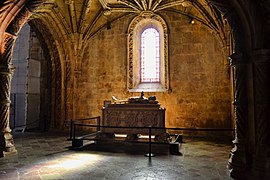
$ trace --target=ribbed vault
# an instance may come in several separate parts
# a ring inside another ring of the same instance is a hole
[[[81,54],[83,54],[84,49],[83,42],[96,34],[100,30],[107,27],[112,22],[123,16],[140,14],[145,11],[149,11],[157,13],[168,11],[186,16],[207,26],[212,32],[218,36],[223,43],[223,47],[229,46],[228,31],[228,26],[226,26],[226,21],[217,9],[206,0],[195,1],[191,0],[141,0],[75,0],[77,1],[69,0],[47,0],[43,5],[39,7],[37,11],[32,15],[30,19],[37,19],[45,23],[43,23],[51,33],[58,49],[60,52],[60,57],[62,64],[67,61],[73,67],[72,72],[80,71],[82,64],[82,59]]]

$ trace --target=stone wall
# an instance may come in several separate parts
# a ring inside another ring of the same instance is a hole
[[[190,19],[174,14],[162,14],[170,29],[169,40],[169,48],[170,80],[171,92],[161,93],[145,93],[145,96],[155,95],[162,106],[166,107],[166,127],[226,128],[230,128],[232,122],[231,117],[230,78],[229,72],[229,68],[226,62],[228,54],[224,52],[220,42],[217,37],[210,32],[209,28],[197,22],[194,24],[189,24]],[[129,93],[126,86],[127,66],[127,35],[126,33],[131,17],[124,17],[111,24],[111,29],[104,29],[89,39],[86,46],[82,71],[81,75],[77,82],[76,103],[76,118],[83,118],[93,116],[100,115],[104,100],[111,100],[111,96],[115,96],[120,99],[125,99],[132,96],[139,96],[139,93]]]

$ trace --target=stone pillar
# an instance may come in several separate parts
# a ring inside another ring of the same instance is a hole
[[[6,3],[6,5],[1,4],[1,6],[12,7],[10,8],[2,8],[0,15],[4,14],[8,11],[7,17],[10,23],[5,25],[1,26],[0,39],[1,39],[0,46],[0,158],[8,154],[15,153],[16,151],[10,129],[9,125],[10,107],[10,98],[11,80],[13,73],[14,68],[11,63],[12,54],[14,45],[15,39],[20,29],[23,25],[29,18],[34,10],[43,3],[46,1],[44,0],[40,0],[38,1],[29,1],[23,2],[19,1],[15,1],[11,3]]]
[[[253,52],[252,57],[254,73],[254,95],[255,103],[254,101],[255,115],[255,127],[256,136],[255,134],[256,145],[256,149],[254,158],[253,171],[254,176],[258,179],[270,179],[270,115],[270,73],[269,69],[270,61],[270,49],[261,49]]]
[[[243,178],[251,167],[251,157],[249,139],[249,110],[250,106],[248,105],[250,99],[248,97],[250,91],[248,82],[251,80],[249,75],[250,71],[250,63],[248,62],[248,58],[243,56],[243,54],[235,54],[231,56],[231,64],[233,68],[234,74],[234,80],[235,88],[234,101],[233,103],[235,111],[235,124],[236,122],[235,133],[234,148],[231,150],[228,165],[229,170],[230,168],[230,173],[231,177],[236,178],[242,177]]]
[[[259,50],[255,50],[248,55],[250,56],[243,56],[243,54],[235,54],[231,56],[232,64],[234,71],[235,95],[234,100],[236,129],[235,130],[235,134],[234,147],[231,151],[228,165],[231,173],[231,177],[245,179],[270,179],[270,92],[270,49],[261,49]]]
[[[11,134],[11,130],[9,125],[10,111],[10,103],[11,103],[10,99],[10,95],[11,81],[13,73],[14,68],[11,66],[6,66],[0,65],[0,116],[0,157],[3,157],[9,154],[17,153],[14,145],[13,138]]]
[[[6,33],[4,36],[4,41],[5,43],[3,47],[4,51],[3,50],[0,54],[0,157],[3,157],[10,154],[16,153],[16,150],[14,145],[13,138],[11,134],[11,130],[9,125],[10,113],[10,103],[11,103],[10,99],[11,81],[14,70],[14,68],[12,64],[11,63],[12,54],[15,40],[16,37],[10,34]]]

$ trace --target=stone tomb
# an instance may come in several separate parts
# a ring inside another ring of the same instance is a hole
[[[108,107],[104,107],[102,110],[102,124],[105,126],[113,126],[134,127],[161,127],[165,128],[165,108],[161,108],[159,104],[109,104]],[[102,128],[102,132],[107,133],[120,133],[135,134],[148,134],[148,129],[144,129],[132,128],[128,129],[124,128]],[[154,129],[151,131],[155,134],[165,132],[164,128],[160,130]]]
[[[149,127],[153,127],[151,130],[151,135],[155,135],[155,140],[160,139],[157,141],[167,141],[166,136],[166,129],[161,129],[165,127],[165,110],[167,109],[161,107],[156,100],[155,97],[151,99],[151,97],[148,99],[144,98],[143,95],[139,98],[131,98],[127,101],[121,101],[121,103],[117,102],[108,105],[102,109],[102,126],[109,126],[120,127],[118,128],[101,128],[101,134],[108,136],[114,136],[114,134],[127,134],[127,140],[134,140],[141,135],[149,135]],[[156,130],[155,127],[161,128]]]

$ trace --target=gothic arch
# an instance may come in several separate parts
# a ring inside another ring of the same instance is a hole
[[[30,1],[16,1],[8,0],[4,2],[1,2],[0,17],[1,24],[0,27],[0,35],[1,39],[0,46],[0,82],[1,80],[0,89],[0,136],[0,157],[4,156],[8,153],[15,153],[16,151],[10,129],[9,124],[10,98],[10,91],[11,81],[14,69],[11,62],[13,48],[15,43],[15,40],[21,28],[24,24],[29,18],[34,10],[41,4],[45,1],[44,0]]]
[[[217,7],[217,8],[223,15],[228,21],[231,27],[234,41],[234,52],[236,53],[243,52],[247,52],[253,49],[262,48],[263,44],[263,38],[262,40],[263,35],[261,31],[262,26],[257,26],[262,23],[261,20],[262,18],[260,13],[256,7],[258,7],[258,4],[256,4],[252,1],[245,2],[241,0],[237,1],[231,0],[227,1],[219,0],[209,0],[211,4]]]
[[[50,117],[51,116],[50,122],[48,122],[50,127],[53,128],[58,128],[61,123],[62,116],[61,112],[62,106],[65,106],[62,102],[62,93],[63,95],[62,88],[63,90],[62,83],[62,67],[60,61],[58,49],[55,44],[53,37],[50,33],[50,32],[47,28],[42,22],[42,21],[33,20],[29,22],[30,26],[34,29],[41,44],[43,50],[45,50],[45,56],[47,56],[46,60],[51,62],[51,67],[51,100],[50,104],[51,108],[50,107],[51,111]]]

